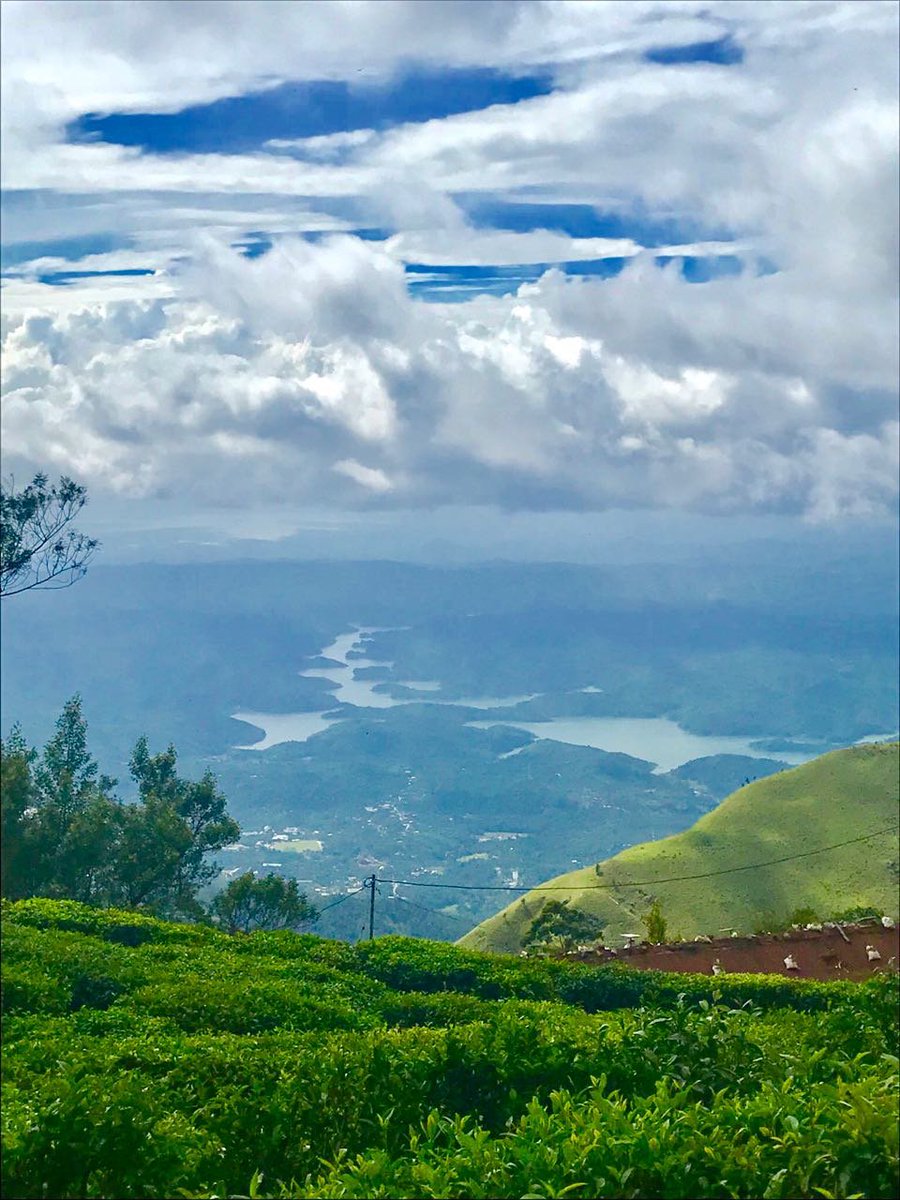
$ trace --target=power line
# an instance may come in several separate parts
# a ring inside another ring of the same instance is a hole
[[[378,882],[425,888],[438,888],[458,890],[496,891],[518,893],[537,892],[607,890],[656,886],[660,884],[695,880],[759,869],[831,851],[848,845],[866,841],[890,832],[896,832],[899,827],[895,825],[865,835],[827,846],[758,863],[695,874],[641,881],[562,886],[539,886],[535,887],[496,885],[465,885],[389,879],[379,879]]]
[[[454,915],[419,904],[404,897],[395,894],[392,898],[398,900],[407,905],[415,907],[430,914],[440,917],[446,918],[461,924],[471,925],[471,920],[460,918]]]
[[[363,885],[361,887],[352,892],[346,894],[334,901],[322,907],[319,911],[320,915],[329,909],[334,907],[340,904],[365,890]]]

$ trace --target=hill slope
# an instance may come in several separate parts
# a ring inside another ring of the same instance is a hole
[[[543,885],[570,889],[571,904],[604,920],[604,942],[615,947],[625,932],[641,932],[640,916],[659,898],[671,937],[690,937],[729,928],[750,933],[768,918],[783,919],[800,906],[808,906],[824,916],[865,904],[897,916],[898,849],[896,832],[753,870],[734,869],[828,847],[898,823],[900,742],[838,750],[797,768],[762,779],[736,791],[686,832],[630,848],[599,864],[562,875]],[[460,941],[466,947],[499,952],[518,951],[527,928],[550,895],[533,891],[474,929]],[[733,870],[733,873],[686,881],[632,886],[639,882]]]

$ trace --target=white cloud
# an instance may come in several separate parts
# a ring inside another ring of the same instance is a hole
[[[719,511],[786,509],[822,520],[889,510],[896,498],[898,175],[896,7],[878,2],[701,3],[476,2],[341,4],[8,3],[4,4],[4,179],[13,188],[10,242],[111,232],[132,245],[71,263],[59,256],[31,261],[5,287],[3,451],[122,494],[165,495],[184,487],[204,503],[247,496],[343,504],[503,503],[510,506],[665,505]],[[559,86],[551,95],[438,120],[280,143],[275,152],[163,155],[101,144],[65,145],[64,123],[88,111],[169,111],[293,79],[382,79],[409,64],[551,70]],[[402,263],[507,265],[607,257],[632,260],[615,280],[572,280],[554,271],[512,296],[430,306],[409,299]],[[463,192],[491,199],[588,203],[635,218],[634,237],[606,238],[471,227],[463,214]],[[729,32],[746,50],[741,66],[661,66],[641,60],[647,46],[712,40]],[[734,253],[748,264],[742,275],[695,287],[653,257]],[[644,216],[677,218],[734,236],[645,250],[637,231]],[[45,270],[112,270],[154,266],[152,278],[96,277],[54,289],[35,280]],[[256,230],[281,236],[272,252],[250,261],[227,248]],[[380,246],[341,233],[368,221],[394,231]],[[288,236],[300,229],[335,235],[314,244]],[[779,273],[756,273],[765,257]]]
[[[372,492],[381,493],[390,491],[393,485],[384,471],[379,468],[373,468],[367,467],[352,459],[346,459],[333,464],[335,471],[346,476]]]
[[[795,352],[790,373],[783,369],[783,348],[764,342],[772,326],[753,319],[774,279],[746,278],[696,288],[653,268],[613,282],[567,280],[555,273],[507,298],[478,297],[462,305],[421,305],[408,296],[393,260],[372,244],[339,237],[318,244],[286,243],[277,254],[251,262],[222,247],[208,248],[172,301],[94,304],[81,313],[10,318],[4,343],[6,452],[69,472],[101,489],[160,496],[183,490],[200,503],[253,497],[261,502],[360,504],[370,496],[402,506],[466,501],[543,507],[674,506],[712,511],[785,510],[823,518],[884,512],[897,492],[892,402],[881,392],[860,393],[839,373],[843,355]],[[716,297],[722,288],[748,318],[741,353],[735,355],[730,329],[715,317]],[[759,337],[751,363],[748,339]]]

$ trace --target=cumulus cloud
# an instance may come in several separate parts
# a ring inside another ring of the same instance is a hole
[[[898,171],[896,8],[873,2],[595,4],[580,0],[350,4],[41,4],[10,2],[4,4],[6,182],[17,190],[40,189],[41,205],[13,200],[13,241],[113,230],[131,245],[83,259],[86,271],[156,267],[148,278],[94,278],[51,289],[38,276],[65,266],[64,258],[36,258],[5,286],[3,451],[119,494],[162,496],[184,490],[203,504],[245,498],[383,506],[472,502],[524,507],[668,506],[716,512],[792,511],[820,520],[885,512],[896,503]],[[411,62],[437,68],[468,66],[549,71],[556,85],[551,94],[440,119],[270,144],[257,152],[162,155],[114,145],[66,143],[64,124],[87,111],[171,111],[295,79],[385,79]],[[630,260],[617,279],[572,279],[555,269],[512,295],[438,306],[410,298],[403,263],[512,265],[608,256]],[[476,229],[464,212],[474,194],[486,201],[580,203],[634,217],[634,237],[571,236],[559,229]],[[744,49],[739,67],[700,62],[667,68],[642,56],[652,46],[710,41],[728,34]],[[694,286],[655,257],[732,253],[745,263],[740,275]],[[638,227],[646,216],[675,217],[711,234],[693,244],[644,249]],[[230,247],[258,230],[274,238],[270,252],[249,260]],[[367,223],[388,228],[378,244],[347,233]]]
[[[623,277],[612,294],[608,282],[570,280],[553,273],[511,297],[481,297],[460,305],[421,305],[408,296],[395,263],[378,246],[340,237],[316,244],[286,243],[277,254],[252,262],[223,246],[199,260],[168,302],[96,304],[72,314],[11,318],[4,339],[4,440],[15,452],[109,489],[150,496],[185,491],[204,503],[229,498],[413,506],[474,500],[538,507],[672,506],[710,511],[785,510],[827,519],[840,514],[869,515],[889,507],[896,487],[896,429],[888,396],[870,391],[862,404],[851,371],[842,376],[843,355],[795,354],[790,367],[760,339],[755,362],[734,352],[730,330],[710,319],[690,298],[703,291],[713,309],[718,287],[741,287],[749,337],[769,329],[752,321],[754,303],[766,307],[770,279],[729,280],[700,290],[673,277],[664,281],[666,327],[643,332],[663,351],[650,355],[640,336],[644,310],[621,305],[615,322],[604,313],[647,276]]]

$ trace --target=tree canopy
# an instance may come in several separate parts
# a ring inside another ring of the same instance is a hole
[[[568,900],[560,901],[550,899],[545,902],[540,912],[531,923],[524,941],[525,946],[536,947],[555,942],[568,946],[595,941],[602,936],[604,926],[600,920],[591,914],[571,905]]]
[[[18,728],[0,748],[0,768],[2,772],[3,896],[15,899],[33,895],[69,898],[100,905],[139,906],[170,917],[203,915],[196,892],[218,872],[209,855],[239,838],[239,825],[227,814],[227,803],[210,772],[195,782],[178,776],[174,747],[152,756],[144,738],[137,743],[130,767],[138,788],[138,803],[123,803],[114,793],[115,781],[101,774],[87,747],[87,727],[78,695],[67,702],[53,735],[41,755],[27,746]]]
[[[316,920],[319,914],[299,889],[296,879],[287,880],[270,872],[265,878],[257,879],[251,870],[230,882],[215,898],[211,907],[214,916],[229,933],[247,933],[255,930],[297,929]]]
[[[0,485],[0,596],[10,596],[36,588],[58,589],[70,586],[83,576],[99,543],[69,526],[87,501],[87,489],[64,475],[52,486],[45,474],[39,472],[23,490],[17,492],[11,479]]]

